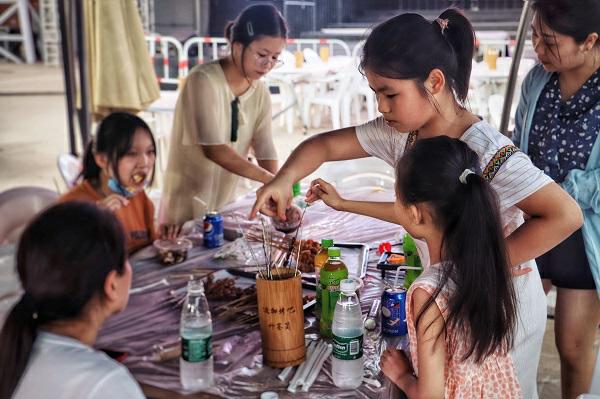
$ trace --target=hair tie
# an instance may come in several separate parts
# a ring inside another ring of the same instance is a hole
[[[468,168],[464,170],[459,177],[459,181],[463,184],[467,185],[467,179],[468,175],[473,174],[475,174],[475,172]]]
[[[32,296],[28,292],[24,292],[24,293],[21,298],[20,301],[27,310],[31,311],[31,315],[32,319],[36,320],[38,319],[38,315],[37,308],[35,301]]]
[[[449,20],[449,19],[436,18],[435,21],[436,22],[437,22],[440,27],[440,29],[443,36],[445,30],[448,28]]]
[[[249,20],[249,22],[247,22],[247,32],[250,37],[254,36],[254,33],[252,24]]]

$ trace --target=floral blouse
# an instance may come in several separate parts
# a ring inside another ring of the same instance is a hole
[[[561,183],[572,169],[585,169],[586,165],[600,128],[600,70],[598,68],[574,95],[567,102],[561,99],[558,74],[553,74],[540,95],[532,123],[532,127],[529,138],[529,155],[534,164],[557,182]]]

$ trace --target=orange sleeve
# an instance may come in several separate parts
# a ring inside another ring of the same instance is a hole
[[[96,202],[101,199],[100,195],[92,186],[88,181],[84,181],[71,189],[71,190],[59,197],[58,201],[59,203],[71,201],[83,201]]]

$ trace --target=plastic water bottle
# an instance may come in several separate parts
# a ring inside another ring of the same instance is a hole
[[[340,284],[340,289],[341,293],[336,305],[332,324],[333,344],[332,371],[332,376],[334,384],[340,388],[353,389],[358,387],[362,384],[364,363],[363,365],[363,329],[362,314],[360,304],[356,294],[356,284],[354,280],[348,279],[343,279]]]
[[[188,284],[186,297],[181,314],[180,331],[182,352],[180,360],[180,378],[182,386],[187,390],[201,390],[213,385],[213,362],[211,342],[212,334],[212,321],[202,281],[192,279]]]

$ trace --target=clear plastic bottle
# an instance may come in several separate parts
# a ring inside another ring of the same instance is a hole
[[[333,342],[332,371],[333,382],[337,387],[347,389],[354,389],[358,387],[362,384],[364,367],[363,358],[363,333],[364,333],[360,303],[355,292],[356,290],[356,284],[354,280],[350,279],[341,280],[340,287],[340,296],[336,304],[332,326]]]
[[[190,280],[187,287],[187,295],[182,309],[180,327],[182,354],[180,358],[180,378],[182,386],[187,390],[201,390],[210,387],[213,383],[213,362],[211,342],[212,336],[212,321],[202,281],[198,280]]]

